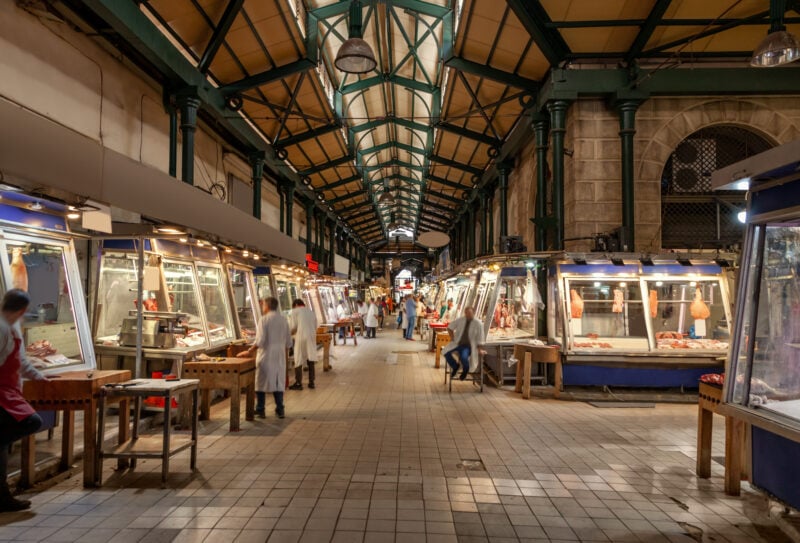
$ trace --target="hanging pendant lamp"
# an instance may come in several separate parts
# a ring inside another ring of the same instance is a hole
[[[800,43],[796,37],[785,29],[783,21],[786,5],[786,1],[773,0],[770,5],[770,12],[771,26],[768,35],[762,40],[754,51],[750,64],[755,67],[771,67],[784,65],[800,59]]]
[[[359,74],[367,73],[373,70],[377,65],[374,53],[368,43],[362,39],[362,12],[360,0],[354,0],[351,4],[350,8],[349,25],[349,33],[348,38],[340,47],[334,62],[335,66],[341,71],[346,73]]]

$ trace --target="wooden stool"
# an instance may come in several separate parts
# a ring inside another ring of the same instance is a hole
[[[525,344],[516,344],[514,350],[514,356],[517,360],[515,392],[522,392],[522,399],[529,399],[531,394],[531,379],[532,365],[535,363],[548,364],[555,364],[555,386],[554,397],[558,398],[562,387],[561,364],[561,353],[559,348]]]
[[[451,341],[450,336],[448,332],[436,332],[435,357],[435,368],[440,368],[440,363],[441,355],[443,347],[447,345]]]
[[[696,475],[701,478],[709,478],[711,474],[711,459],[713,416],[722,401],[722,387],[700,381],[699,385],[698,400],[698,422]],[[727,495],[740,496],[741,480],[748,477],[743,471],[748,429],[746,422],[725,416],[725,469],[724,488]]]

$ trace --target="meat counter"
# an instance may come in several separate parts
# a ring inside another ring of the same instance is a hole
[[[28,292],[32,303],[20,324],[24,347],[29,358],[42,371],[55,373],[67,370],[94,369],[96,365],[95,353],[92,346],[91,333],[75,245],[75,240],[83,237],[70,232],[67,215],[80,215],[65,205],[45,200],[14,190],[0,190],[0,246],[2,273],[0,284],[3,293],[10,288],[19,288]]]
[[[696,387],[698,377],[704,373],[719,371],[729,347],[730,304],[726,271],[722,268],[733,261],[732,257],[713,256],[681,257],[674,254],[645,256],[628,254],[606,255],[563,255],[551,261],[549,267],[548,337],[550,342],[561,345],[563,356],[563,385],[657,387]]]
[[[800,166],[800,140],[796,140],[717,171],[711,176],[714,189],[749,188],[746,213],[746,227],[734,329],[731,352],[725,374],[723,402],[716,412],[745,422],[751,427],[748,459],[751,484],[795,508],[800,508],[800,469],[796,460],[800,457]]]

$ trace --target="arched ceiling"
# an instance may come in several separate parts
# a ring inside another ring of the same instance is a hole
[[[140,0],[140,8],[190,61],[227,97],[240,96],[243,100],[242,114],[276,150],[287,171],[291,170],[365,243],[385,242],[391,219],[416,231],[449,230],[466,202],[477,197],[477,188],[507,152],[520,126],[527,124],[538,93],[552,69],[647,64],[657,67],[719,62],[744,64],[771,26],[769,0],[362,0],[363,37],[372,47],[379,64],[373,72],[355,77],[336,70],[332,59],[347,36],[350,0]],[[800,35],[800,17],[796,1],[772,0],[784,10],[788,29]],[[387,209],[376,202],[385,187],[392,188],[396,204]],[[111,0],[83,0],[89,6],[108,4]]]

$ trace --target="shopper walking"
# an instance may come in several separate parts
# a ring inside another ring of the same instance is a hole
[[[31,502],[27,500],[19,500],[13,497],[7,482],[8,458],[8,451],[13,442],[38,431],[42,424],[42,419],[22,395],[22,377],[33,380],[48,380],[45,376],[35,368],[27,358],[24,351],[21,334],[15,325],[24,315],[30,303],[30,298],[25,291],[18,289],[11,289],[3,297],[1,307],[2,315],[0,319],[0,513],[24,510],[30,508]]]
[[[337,323],[344,320],[349,317],[349,313],[345,307],[343,300],[340,300],[336,308]],[[342,342],[346,344],[345,334],[347,333],[347,327],[342,325],[343,326],[339,326],[339,338]]]
[[[455,377],[460,363],[462,370],[459,380],[464,380],[469,371],[477,371],[479,362],[479,347],[484,339],[482,323],[474,318],[474,311],[472,307],[467,307],[464,311],[464,316],[457,319],[448,325],[448,331],[451,341],[442,349],[447,363],[451,369],[451,379]],[[459,361],[454,359],[457,353]]]
[[[378,329],[383,331],[384,321],[387,309],[387,305],[384,297],[380,297],[377,303],[377,309]]]
[[[284,418],[285,412],[284,401],[284,392],[286,384],[287,351],[292,345],[292,341],[289,326],[286,318],[278,311],[278,299],[271,297],[265,300],[266,312],[261,318],[257,329],[255,343],[247,350],[236,355],[245,358],[252,357],[256,351],[256,393],[257,401],[255,413],[259,418],[266,418],[265,412],[266,392],[272,392],[276,406],[275,412],[278,418]]]
[[[366,328],[366,338],[376,338],[376,328],[378,327],[379,321],[378,315],[379,311],[378,305],[375,303],[374,299],[370,299],[368,303],[364,320],[364,324]]]
[[[288,388],[292,390],[302,390],[303,371],[304,365],[308,365],[308,388],[315,389],[315,364],[317,360],[316,334],[317,326],[317,320],[313,311],[307,308],[302,300],[295,299],[288,319],[290,330],[294,338],[294,363],[295,383]]]
[[[414,341],[413,333],[416,321],[417,311],[417,304],[413,297],[410,294],[406,296],[405,305],[405,316],[404,320],[406,321],[407,325],[404,338],[410,341]]]

